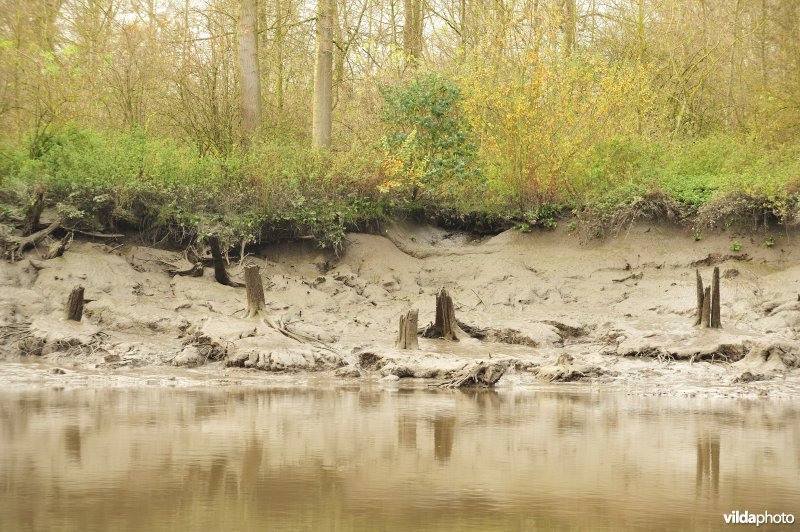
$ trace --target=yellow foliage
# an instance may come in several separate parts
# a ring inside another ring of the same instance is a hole
[[[480,140],[482,155],[491,168],[490,173],[498,190],[505,190],[525,202],[557,202],[568,198],[558,197],[565,191],[573,191],[584,184],[567,182],[564,172],[572,160],[583,157],[598,143],[614,136],[635,134],[641,131],[653,108],[650,71],[646,66],[616,66],[594,57],[577,57],[566,60],[559,56],[540,56],[529,51],[520,61],[507,63],[493,60],[490,55],[475,56],[461,81],[464,92],[463,111]]]

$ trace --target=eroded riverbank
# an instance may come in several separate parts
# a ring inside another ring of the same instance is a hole
[[[703,394],[787,397],[800,397],[800,255],[790,233],[775,234],[773,247],[760,246],[763,235],[720,233],[695,241],[682,229],[639,224],[617,238],[584,243],[566,229],[530,234],[509,231],[485,240],[424,226],[399,225],[381,235],[351,234],[344,254],[337,258],[306,243],[275,245],[243,261],[259,265],[266,292],[267,315],[311,342],[297,342],[259,320],[246,318],[244,289],[217,284],[208,268],[202,277],[171,277],[165,270],[181,263],[182,254],[140,246],[77,242],[61,257],[47,261],[30,258],[0,266],[2,353],[7,361],[0,374],[6,383],[80,384],[225,383],[262,384],[327,379],[376,380],[387,386],[416,386],[445,379],[475,360],[490,361],[506,369],[499,385],[528,387],[554,382],[572,381],[634,393]],[[444,285],[455,299],[457,319],[478,338],[465,335],[458,342],[421,338],[419,352],[395,349],[398,316],[408,308],[419,308],[421,326],[433,320],[435,293]],[[694,328],[696,267],[708,280],[713,264],[722,270],[722,330]],[[86,289],[85,317],[80,324],[62,320],[63,304],[71,288],[81,283]],[[236,279],[242,265],[233,260],[228,270]],[[734,239],[744,245],[738,253],[729,250]]]

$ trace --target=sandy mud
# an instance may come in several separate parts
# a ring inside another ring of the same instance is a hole
[[[615,238],[584,243],[566,229],[525,234],[514,230],[481,239],[426,226],[400,225],[387,229],[382,235],[350,234],[348,247],[339,258],[306,242],[275,245],[228,265],[232,279],[241,281],[244,264],[260,265],[269,321],[305,340],[289,337],[261,318],[247,318],[245,289],[216,284],[210,267],[202,277],[170,276],[169,267],[190,267],[181,253],[127,243],[76,241],[62,257],[41,261],[34,251],[16,263],[0,263],[0,378],[7,384],[83,385],[302,382],[317,379],[377,380],[388,386],[436,383],[453,378],[472,364],[483,362],[504,371],[498,386],[528,386],[567,382],[627,390],[632,393],[800,396],[800,251],[791,232],[775,234],[773,247],[762,246],[764,235],[721,232],[696,242],[685,229],[638,224]],[[453,299],[462,337],[456,342],[419,337],[419,351],[395,348],[399,316],[411,307],[419,310],[419,326],[433,322],[435,294],[445,286]],[[722,329],[703,329],[693,326],[696,305],[695,268],[709,283],[713,266],[721,267]],[[85,313],[81,323],[64,320],[64,306],[71,288],[85,286]],[[743,245],[737,253],[729,250],[734,239]]]

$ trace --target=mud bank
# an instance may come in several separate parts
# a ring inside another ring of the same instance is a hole
[[[245,264],[258,264],[265,289],[266,315],[305,342],[288,336],[260,318],[247,318],[245,289],[217,284],[209,267],[202,277],[172,276],[166,270],[187,265],[181,253],[128,244],[77,241],[59,258],[41,261],[34,251],[18,262],[0,264],[0,378],[8,384],[101,383],[154,384],[306,382],[312,379],[377,381],[384,385],[419,385],[451,379],[478,361],[503,370],[499,386],[538,386],[544,383],[577,382],[640,393],[800,396],[800,254],[792,233],[773,234],[774,246],[761,246],[765,235],[720,233],[695,241],[685,229],[639,224],[617,238],[584,243],[565,229],[527,234],[512,230],[483,240],[426,226],[396,225],[382,235],[350,234],[347,248],[339,258],[303,242],[271,246],[228,265],[232,279],[240,281]],[[452,295],[462,335],[458,342],[419,337],[419,351],[394,348],[399,316],[410,308],[418,308],[421,327],[433,321],[435,295],[442,286]],[[715,264],[722,273],[722,330],[694,328],[696,267],[708,279]],[[72,287],[85,286],[84,318],[80,323],[63,320],[64,304]],[[739,252],[729,251],[733,240],[744,244]]]

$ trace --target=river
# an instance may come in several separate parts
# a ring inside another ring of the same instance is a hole
[[[168,389],[159,387],[79,389],[26,389],[0,391],[0,530],[148,530],[708,530],[727,529],[722,515],[734,511],[792,513],[800,518],[800,405],[787,401],[644,397],[572,387],[554,390],[451,391],[334,385],[326,387]]]

